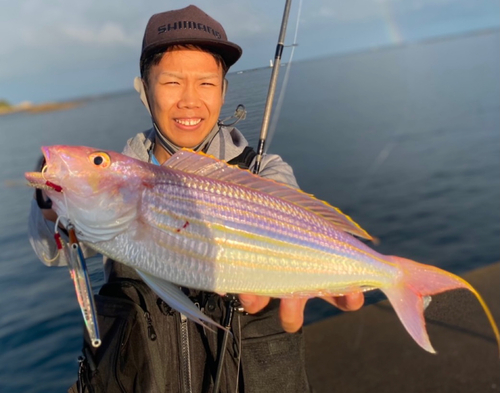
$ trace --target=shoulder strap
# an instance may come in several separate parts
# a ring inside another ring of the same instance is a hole
[[[254,158],[257,154],[254,149],[250,146],[246,146],[241,154],[227,162],[228,164],[233,165],[237,165],[239,168],[244,169],[249,169],[252,162]]]

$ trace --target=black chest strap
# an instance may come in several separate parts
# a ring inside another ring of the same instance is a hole
[[[244,150],[241,154],[229,161],[227,163],[231,165],[237,165],[239,168],[244,169],[249,169],[252,162],[254,158],[257,154],[253,148],[249,146],[246,146]]]

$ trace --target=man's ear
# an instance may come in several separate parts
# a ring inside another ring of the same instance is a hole
[[[145,83],[143,79],[139,77],[135,77],[134,80],[134,87],[135,89],[139,94],[142,102],[148,111],[151,116],[151,110],[148,102],[146,88]]]
[[[226,78],[224,78],[222,90],[222,98],[223,104],[225,99],[225,94],[226,94],[229,82],[228,81]]]

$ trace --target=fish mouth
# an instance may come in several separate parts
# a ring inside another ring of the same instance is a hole
[[[26,172],[25,177],[28,182],[28,186],[34,187],[38,189],[51,190],[62,190],[62,187],[52,182],[47,179],[46,173],[50,165],[48,164],[50,156],[49,148],[45,146],[41,148],[43,156],[41,167],[39,172]]]
[[[28,181],[28,185],[39,189],[50,189],[51,187],[50,188],[47,184],[46,186],[46,181],[42,172],[26,172],[25,175],[26,180]]]

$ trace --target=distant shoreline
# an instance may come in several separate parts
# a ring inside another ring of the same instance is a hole
[[[483,29],[446,34],[441,36],[428,37],[413,41],[409,41],[396,44],[392,43],[349,51],[324,55],[299,60],[295,62],[305,63],[332,58],[345,58],[367,53],[397,49],[409,46],[427,44],[458,39],[466,37],[499,33],[500,27],[489,27]],[[128,88],[115,91],[93,94],[60,102],[47,102],[38,104],[34,104],[30,102],[24,102],[17,105],[2,105],[3,101],[0,96],[0,117],[6,115],[17,113],[37,113],[71,109],[81,105],[92,100],[108,98],[116,95],[127,94],[133,92],[134,88]],[[228,75],[235,76],[245,73],[249,73],[266,69],[272,70],[272,66],[266,65],[264,66],[228,72]],[[279,64],[283,67],[287,65],[286,61]]]
[[[79,101],[57,102],[50,102],[35,104],[28,102],[22,103],[18,105],[0,107],[0,116],[2,116],[17,113],[28,113],[32,114],[34,113],[49,112],[54,111],[65,110],[74,108],[83,104],[83,100],[77,100]]]

